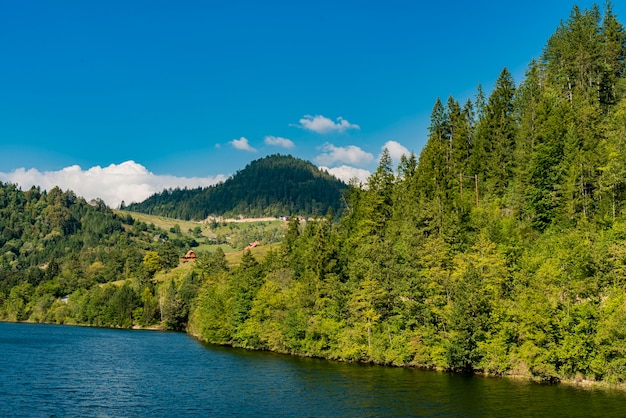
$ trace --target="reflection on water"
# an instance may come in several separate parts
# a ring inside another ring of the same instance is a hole
[[[42,325],[0,323],[0,416],[221,416],[562,416],[624,416],[626,412],[626,392],[583,389],[561,385],[546,385],[514,380],[464,376],[418,370],[341,363],[205,345],[184,334]]]

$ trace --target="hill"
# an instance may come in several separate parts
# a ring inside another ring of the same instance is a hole
[[[342,193],[347,187],[344,183],[308,162],[291,156],[285,156],[276,154],[253,161],[226,181],[217,185],[206,188],[165,190],[150,197],[143,202],[130,204],[124,209],[132,211],[187,220],[202,220],[210,216],[243,217],[276,217],[290,215],[313,216],[323,216],[330,208],[336,215],[342,211]]]
[[[15,185],[0,183],[0,320],[66,323],[121,327],[138,326],[162,326],[180,329],[186,321],[189,306],[201,281],[210,272],[233,268],[240,264],[245,254],[241,249],[254,240],[263,244],[251,250],[250,257],[264,258],[284,235],[286,224],[280,221],[239,224],[195,223],[111,210],[100,200],[88,202],[71,191],[63,191],[56,187],[46,192],[34,187],[24,192]],[[180,259],[192,247],[197,255],[197,263],[182,263]]]

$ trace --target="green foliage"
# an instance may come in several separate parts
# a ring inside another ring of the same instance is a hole
[[[623,178],[625,129],[622,93],[624,45],[623,30],[607,4],[603,22],[597,8],[582,11],[576,7],[550,40],[540,61],[531,63],[524,82],[516,86],[505,68],[488,98],[480,87],[475,101],[461,107],[454,98],[434,103],[428,142],[417,160],[415,156],[403,157],[395,175],[385,152],[367,186],[354,186],[346,196],[346,209],[338,225],[327,219],[308,223],[304,229],[292,223],[279,252],[273,254],[250,276],[235,271],[209,287],[193,315],[192,324],[202,338],[223,343],[346,360],[420,366],[469,372],[481,371],[497,375],[518,374],[548,381],[585,378],[621,382],[624,378],[623,326],[626,255],[623,204],[626,199]],[[215,318],[215,305],[228,321],[221,326]],[[478,179],[478,197],[475,193],[475,175]]]
[[[144,269],[148,274],[150,278],[154,277],[154,274],[160,270],[163,266],[163,261],[157,252],[153,251],[148,251],[144,256],[143,260],[142,265]]]
[[[124,208],[127,210],[182,219],[204,220],[210,215],[217,216],[274,217],[294,215],[309,216],[319,216],[325,214],[330,207],[335,214],[340,214],[342,208],[341,201],[341,192],[347,188],[344,183],[310,163],[290,156],[271,155],[252,162],[223,183],[207,188],[165,190],[150,197],[143,202],[130,204]],[[180,234],[180,227],[172,226],[172,232]]]
[[[382,153],[379,166],[366,185],[353,185],[342,198],[346,205],[338,222],[332,213],[302,222],[296,216],[288,223],[282,244],[262,258],[245,251],[238,266],[230,266],[222,249],[200,255],[195,264],[157,284],[152,278],[160,271],[173,268],[188,245],[173,225],[174,238],[149,223],[115,215],[99,202],[89,205],[69,192],[32,190],[22,192],[12,185],[0,186],[0,319],[126,327],[158,324],[189,332],[209,342],[341,360],[416,366],[471,373],[527,376],[550,382],[586,379],[622,384],[626,378],[626,192],[626,110],[624,61],[626,46],[623,29],[607,4],[603,20],[597,7],[582,11],[576,7],[549,41],[540,60],[530,64],[525,81],[516,87],[509,72],[503,69],[489,98],[480,87],[475,100],[461,107],[454,98],[434,103],[428,141],[419,156],[404,156],[394,172],[388,150]],[[253,175],[263,184],[258,170],[268,164],[279,166],[281,159],[271,157],[238,173],[228,187],[211,189],[210,194],[235,203],[227,210],[273,212],[278,206],[252,191],[253,202],[241,198]],[[179,191],[162,194],[164,211],[173,202],[190,191]],[[225,226],[214,221],[212,232],[244,230],[240,225]],[[193,213],[187,206],[180,213]]]
[[[80,323],[102,326],[128,327],[139,324],[147,326],[155,324],[158,320],[151,281],[156,272],[175,267],[187,247],[186,243],[169,240],[165,231],[142,222],[134,222],[132,218],[115,214],[100,199],[88,203],[71,192],[54,188],[46,193],[34,188],[24,192],[13,185],[0,183],[0,318],[17,321]],[[103,284],[117,281],[117,285]]]

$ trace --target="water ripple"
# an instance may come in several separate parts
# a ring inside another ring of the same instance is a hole
[[[564,386],[549,386],[508,380],[461,376],[423,371],[338,363],[204,345],[183,334],[24,324],[0,324],[0,416],[127,417],[216,416],[469,416],[623,416],[626,395],[620,392],[583,390]]]

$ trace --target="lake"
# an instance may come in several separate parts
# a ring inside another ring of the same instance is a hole
[[[419,370],[341,363],[206,345],[183,333],[105,329],[48,325],[0,323],[0,416],[64,416],[130,417],[203,416],[487,416],[626,416],[626,393],[609,390],[593,390],[561,385],[549,385],[506,379],[465,376]]]

